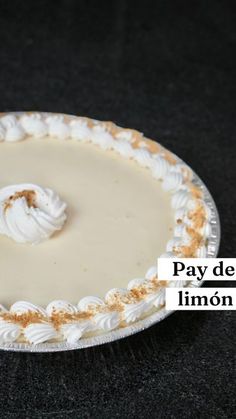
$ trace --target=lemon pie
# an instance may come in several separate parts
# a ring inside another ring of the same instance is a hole
[[[211,233],[210,220],[211,214],[200,189],[193,183],[191,170],[180,160],[156,142],[148,139],[138,131],[121,128],[110,122],[101,122],[87,118],[67,115],[29,112],[0,114],[0,285],[0,343],[25,342],[35,345],[46,342],[65,341],[73,345],[81,338],[110,331],[133,323],[165,305],[165,287],[174,285],[157,279],[156,261],[158,257],[197,257],[206,255],[207,241]]]

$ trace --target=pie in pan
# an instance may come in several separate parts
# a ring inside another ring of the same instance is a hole
[[[159,310],[165,305],[165,287],[178,286],[176,282],[157,280],[156,257],[206,257],[207,245],[211,232],[211,211],[200,188],[194,184],[191,169],[158,143],[146,138],[138,131],[121,128],[110,122],[103,122],[83,117],[55,114],[28,112],[0,114],[0,287],[1,291],[0,320],[0,344],[19,342],[35,345],[51,342],[66,342],[74,346],[80,339],[105,333],[133,324]]]

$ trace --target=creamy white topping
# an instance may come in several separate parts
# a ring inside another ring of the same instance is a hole
[[[12,142],[16,142],[21,140],[25,137],[25,133],[23,128],[22,127],[18,122],[15,116],[11,115],[7,115],[1,118],[0,119],[1,123],[5,129],[5,141]]]
[[[89,321],[82,321],[75,323],[71,323],[65,324],[61,327],[61,331],[64,337],[67,341],[68,343],[72,345],[77,343],[80,338],[87,332],[94,330],[94,328],[93,324]]]
[[[92,308],[93,309],[95,307],[104,305],[104,303],[102,299],[98,297],[94,296],[87,296],[80,300],[80,301],[78,304],[78,309],[81,311],[86,311],[90,308]]]
[[[97,327],[97,329],[101,329],[105,331],[113,330],[113,329],[117,328],[120,322],[120,320],[119,313],[115,311],[111,312],[109,312],[99,313],[95,315],[94,320],[95,323]]]
[[[181,186],[183,182],[183,177],[180,173],[170,172],[165,176],[163,183],[162,182],[162,186],[164,190],[174,192],[178,190]]]
[[[170,165],[165,158],[159,155],[155,156],[154,157],[153,162],[152,173],[153,177],[157,179],[161,179],[163,180],[168,173],[170,169]]]
[[[21,331],[20,326],[14,323],[12,323],[8,321],[0,320],[0,343],[11,343],[15,341],[20,335]]]
[[[140,301],[140,302],[132,304],[125,304],[124,307],[123,315],[126,322],[128,323],[136,321],[138,319],[145,313],[150,309],[150,304],[146,301],[144,300]]]
[[[17,315],[21,315],[25,314],[29,312],[38,314],[44,317],[45,316],[46,318],[47,314],[46,310],[45,310],[37,305],[31,303],[26,301],[18,301],[12,305],[9,312]]]
[[[152,168],[153,166],[153,161],[151,153],[149,151],[142,148],[137,150],[136,151],[134,154],[134,160],[138,162],[142,167]]]
[[[86,121],[80,120],[74,120],[70,122],[71,133],[71,137],[76,140],[84,142],[91,141],[91,131],[88,127]]]
[[[130,142],[131,144],[135,142],[135,140],[133,136],[132,130],[131,130],[126,129],[122,130],[115,134],[115,137],[117,140],[126,141]]]
[[[155,293],[153,293],[147,296],[146,301],[148,303],[157,308],[163,306],[165,303],[165,288],[162,288]]]
[[[48,132],[50,136],[55,137],[61,139],[65,139],[69,137],[70,135],[70,127],[64,121],[64,117],[61,115],[50,115],[46,120],[47,125],[48,123]]]
[[[106,293],[105,298],[105,302],[109,304],[113,304],[115,300],[116,296],[116,295],[123,296],[121,295],[126,296],[127,294],[127,289],[123,288],[112,288]]]
[[[27,341],[32,344],[36,345],[41,343],[55,339],[59,337],[59,334],[51,324],[46,322],[44,323],[33,323],[27,326],[24,330],[24,335]]]
[[[40,187],[33,184],[21,184],[8,186],[0,190],[0,233],[9,237],[19,243],[27,243],[36,244],[50,237],[56,231],[61,229],[66,219],[65,209],[66,205],[55,192],[50,189]]]
[[[20,121],[26,133],[29,135],[35,136],[37,138],[45,136],[48,134],[48,126],[40,114],[36,113],[33,114],[25,115],[23,115],[20,119]]]
[[[78,310],[77,309],[74,305],[64,300],[57,300],[53,301],[47,306],[46,311],[47,315],[50,316],[54,313],[62,312],[70,314],[76,314]]]
[[[180,190],[175,193],[172,198],[172,208],[176,210],[182,207],[185,207],[187,204],[191,196],[190,195],[188,191],[184,190]]]
[[[91,131],[91,141],[95,144],[99,145],[102,149],[107,150],[112,148],[114,143],[113,137],[102,127],[104,126],[96,125],[95,125]]]
[[[133,148],[132,147],[128,142],[124,140],[120,140],[120,141],[113,142],[112,148],[117,152],[123,157],[127,158],[131,158],[133,157],[135,153]]]

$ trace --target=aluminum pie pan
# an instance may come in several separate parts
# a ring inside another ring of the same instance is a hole
[[[77,343],[72,345],[64,341],[60,342],[44,343],[36,345],[25,343],[16,342],[3,344],[0,345],[0,350],[19,352],[43,353],[50,352],[56,352],[67,351],[86,348],[100,345],[118,340],[132,335],[142,331],[163,320],[171,314],[175,312],[173,311],[167,310],[163,307],[150,315],[138,321],[131,325],[124,327],[122,327],[112,331],[94,336],[80,339]],[[221,231],[219,214],[213,198],[208,189],[204,183],[195,172],[191,169],[193,174],[193,178],[192,182],[202,190],[204,198],[204,200],[211,210],[211,218],[210,222],[211,226],[211,235],[208,240],[207,251],[206,257],[216,257],[218,253],[220,243]],[[191,281],[191,287],[198,287],[202,285],[204,281]],[[190,167],[177,156],[172,153],[177,159],[179,161],[183,163],[188,167]]]

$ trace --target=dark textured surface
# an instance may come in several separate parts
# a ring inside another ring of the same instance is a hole
[[[64,0],[55,2],[43,1],[34,2],[0,1],[0,110],[40,110],[65,112],[112,120],[123,126],[138,128],[152,138],[156,138],[190,164],[208,185],[218,205],[222,224],[222,241],[220,256],[235,257],[236,244],[235,213],[236,196],[235,189],[236,176],[235,163],[235,8],[227,1],[118,1],[101,2]],[[235,418],[235,335],[236,319],[235,312],[178,312],[160,324],[140,334],[112,344],[76,352],[46,355],[0,353],[0,418],[7,418],[190,418]]]

